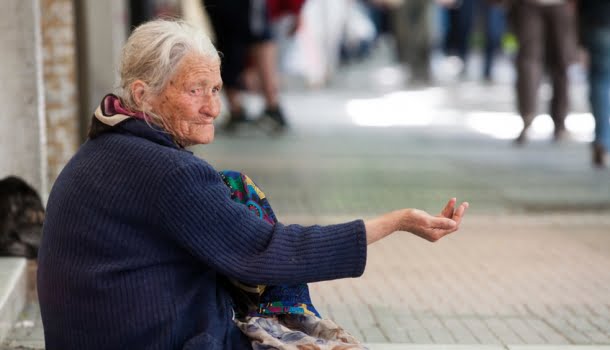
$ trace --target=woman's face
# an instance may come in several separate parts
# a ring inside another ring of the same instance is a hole
[[[220,74],[220,61],[192,53],[184,57],[173,76],[165,88],[158,96],[154,97],[150,103],[153,112],[160,116],[163,120],[166,128],[183,147],[197,144],[207,144],[212,142],[214,138],[214,127],[213,122],[220,112],[220,93],[222,86],[222,82]]]

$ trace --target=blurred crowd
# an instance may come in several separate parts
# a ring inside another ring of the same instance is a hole
[[[283,132],[288,126],[279,98],[280,75],[299,76],[309,88],[322,87],[331,82],[339,66],[366,59],[375,50],[381,41],[390,42],[397,61],[405,64],[410,83],[431,84],[437,78],[432,69],[433,55],[441,55],[457,62],[457,77],[465,79],[471,50],[477,50],[483,59],[477,77],[486,82],[494,81],[494,61],[499,54],[514,61],[516,108],[523,121],[523,130],[515,140],[515,145],[525,145],[532,122],[538,113],[538,91],[542,81],[547,78],[553,90],[548,111],[554,123],[553,140],[559,142],[569,137],[564,123],[569,107],[568,68],[574,64],[580,64],[589,70],[591,109],[596,121],[595,138],[592,148],[594,166],[607,168],[610,143],[609,109],[610,66],[610,0],[600,0],[332,0],[131,0],[132,27],[152,17],[168,14],[194,20],[208,29],[223,57],[223,77],[230,115],[225,130],[233,133],[240,124],[253,122],[272,132]],[[242,90],[260,91],[266,105],[260,116],[249,116],[242,106],[241,95]]]

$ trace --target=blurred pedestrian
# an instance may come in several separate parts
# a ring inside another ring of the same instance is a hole
[[[545,70],[549,71],[553,94],[550,103],[550,115],[554,124],[554,131],[553,138],[556,142],[566,138],[565,118],[568,110],[568,79],[567,70],[575,55],[575,28],[573,3],[569,0],[514,0],[510,9],[516,35],[519,43],[519,48],[516,60],[517,72],[516,90],[518,110],[523,120],[523,129],[515,141],[519,146],[527,140],[527,133],[537,113],[538,91]]]
[[[141,24],[146,22],[155,18],[174,18],[179,16],[179,3],[175,0],[129,0],[128,4],[129,8],[129,13],[130,31],[131,31]]]
[[[505,15],[503,7],[499,5],[497,1],[491,0],[463,0],[448,3],[448,22],[449,26],[445,40],[445,52],[450,55],[457,55],[463,63],[462,75],[466,75],[466,70],[471,44],[471,40],[473,29],[481,17],[483,24],[484,43],[482,75],[485,80],[489,81],[492,77],[492,70],[495,57],[501,45],[501,40],[505,30]]]
[[[307,0],[267,0],[267,4],[271,22],[272,29],[274,37],[293,36],[300,27],[302,22],[301,11]],[[282,26],[279,22],[283,20],[288,20],[289,22],[288,27]]]
[[[242,104],[242,91],[244,87],[243,76],[250,56],[259,75],[265,100],[265,109],[262,116],[271,120],[279,131],[288,125],[279,106],[279,88],[277,82],[277,64],[276,53],[270,26],[270,17],[266,0],[203,0],[204,8],[207,12],[216,37],[216,46],[223,56],[223,63],[221,72],[225,88],[229,111],[229,116],[225,129],[230,132],[235,131],[238,124],[250,121]]]
[[[400,61],[407,64],[410,70],[411,80],[417,83],[428,83],[432,80],[431,63],[431,57],[433,46],[433,30],[435,3],[428,0],[408,0],[404,1],[393,1],[397,4],[392,8],[391,18],[392,30],[396,39],[396,44],[397,54]]]
[[[267,15],[265,19],[270,31],[270,38],[254,45],[252,49],[253,64],[259,79],[260,85],[265,101],[265,108],[258,121],[259,125],[271,123],[270,128],[273,131],[281,131],[287,128],[288,126],[283,110],[280,105],[279,97],[280,85],[279,68],[278,37],[286,35],[293,36],[299,28],[301,22],[300,17],[300,12],[306,0],[266,0],[266,7]],[[287,33],[281,33],[281,27],[278,22],[287,16],[292,21],[291,26]],[[262,126],[268,129],[270,127]]]
[[[301,32],[303,28],[303,19],[302,10],[305,4],[306,0],[267,0],[271,21],[271,25],[274,42],[277,47],[277,60],[276,67],[280,67],[275,72],[291,72],[290,61],[290,55],[293,54],[297,38],[297,33]]]
[[[580,41],[588,52],[589,61],[588,66],[589,97],[591,109],[595,120],[595,128],[594,141],[592,147],[592,159],[594,167],[608,168],[608,151],[610,147],[610,0],[580,0],[578,5]]]
[[[387,33],[389,14],[388,7],[383,0],[355,0],[351,2],[343,40],[341,45],[340,56],[342,64],[348,64],[354,61],[361,61],[369,57],[382,34]]]

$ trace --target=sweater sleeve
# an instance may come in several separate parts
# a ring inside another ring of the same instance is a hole
[[[175,169],[164,179],[158,205],[161,229],[181,246],[202,262],[224,275],[250,284],[293,284],[360,276],[364,270],[366,262],[366,233],[362,220],[329,226],[272,225],[259,218],[244,206],[231,200],[229,190],[213,168],[202,162],[202,164],[193,164]]]

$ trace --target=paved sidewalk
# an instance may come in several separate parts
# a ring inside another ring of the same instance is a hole
[[[405,233],[396,234],[370,247],[366,271],[362,278],[325,282],[311,285],[314,302],[322,312],[365,341],[373,343],[458,344],[553,344],[610,344],[610,218],[584,215],[540,216],[468,216],[460,232],[434,244]]]

